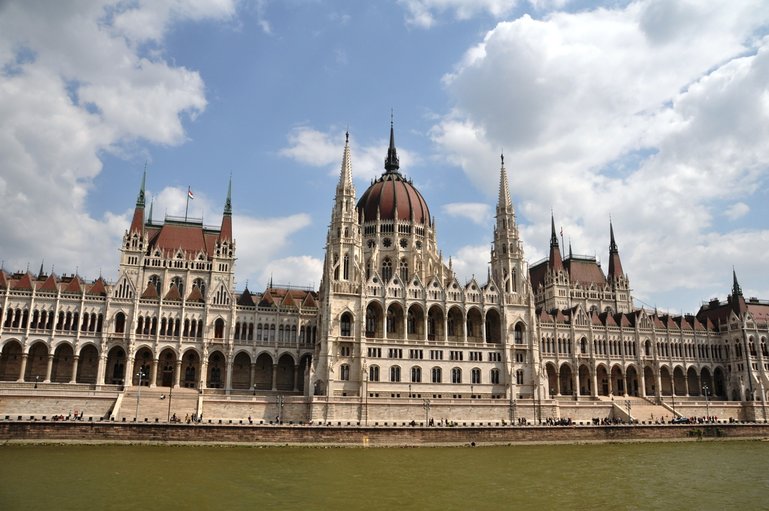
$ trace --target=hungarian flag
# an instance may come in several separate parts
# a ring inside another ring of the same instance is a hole
[[[190,199],[194,199],[194,195],[189,186],[188,188],[188,198]]]

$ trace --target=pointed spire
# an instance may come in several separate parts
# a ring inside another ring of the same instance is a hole
[[[742,291],[737,278],[736,271],[733,266],[733,281],[732,296],[734,297],[738,296],[742,296]]]
[[[148,215],[147,219],[147,223],[150,224],[152,223],[153,214],[154,198],[151,201]]]
[[[393,115],[391,110],[391,122],[390,139],[388,151],[387,156],[384,167],[388,173],[392,172],[399,173],[399,160],[395,146],[394,137],[394,128]]]
[[[346,131],[345,136],[345,143],[342,162],[341,166],[339,183],[337,187],[337,191],[351,191],[353,186],[352,177],[351,154],[349,144],[349,131]]]
[[[621,277],[624,275],[620,257],[613,230],[613,224],[610,218],[610,242],[609,261],[608,276],[610,279],[614,277]]]
[[[557,236],[554,223],[554,216],[551,210],[551,235],[550,250],[548,262],[548,265],[551,270],[555,272],[563,270],[563,263],[561,255]]]
[[[231,194],[231,189],[232,179],[230,175],[228,186],[227,198],[226,199],[222,219],[219,240],[226,241],[232,241],[233,238],[232,233],[232,217]]]
[[[143,232],[144,222],[145,193],[146,171],[146,161],[145,164],[145,168],[142,179],[139,193],[137,199],[134,213],[129,231],[129,233],[136,233],[140,234]]]
[[[499,189],[498,208],[512,208],[512,203],[509,188],[509,184],[507,176],[506,169],[504,163],[504,154],[501,154],[501,158],[500,181]]]
[[[39,268],[38,278],[42,278],[40,277],[44,276],[44,258],[41,262],[40,269]]]

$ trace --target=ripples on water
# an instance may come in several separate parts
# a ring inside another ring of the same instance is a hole
[[[471,509],[606,510],[769,509],[769,442],[751,441],[721,442],[510,446],[502,447],[388,448],[292,448],[157,446],[0,446],[0,509],[142,509],[264,509],[301,510],[396,509],[440,510]]]

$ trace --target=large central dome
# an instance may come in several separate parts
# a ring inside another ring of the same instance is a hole
[[[431,218],[427,204],[423,197],[410,181],[404,178],[399,171],[399,162],[394,142],[394,130],[391,123],[390,142],[387,158],[385,160],[385,173],[375,181],[371,185],[363,194],[357,204],[357,208],[362,214],[364,222],[376,221],[378,211],[380,220],[387,221],[395,220],[422,224],[431,225]]]

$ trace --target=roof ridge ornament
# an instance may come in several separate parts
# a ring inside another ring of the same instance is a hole
[[[394,173],[399,174],[399,158],[398,158],[394,140],[394,126],[393,113],[391,109],[391,123],[389,147],[388,146],[387,158],[385,159],[384,166],[386,173]]]

